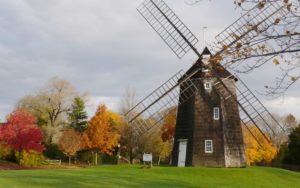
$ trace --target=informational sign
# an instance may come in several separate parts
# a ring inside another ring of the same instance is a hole
[[[152,162],[152,154],[148,154],[144,153],[143,156],[143,161],[146,162]]]

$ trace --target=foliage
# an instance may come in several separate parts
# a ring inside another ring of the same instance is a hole
[[[134,187],[153,188],[167,187],[178,188],[183,187],[187,188],[204,187],[209,187],[251,188],[255,187],[274,188],[284,187],[285,188],[300,188],[300,173],[293,172],[285,170],[273,168],[257,167],[224,169],[220,168],[185,168],[163,167],[156,167],[149,169],[141,169],[140,166],[130,165],[106,165],[101,167],[83,168],[74,170],[68,169],[38,170],[12,171],[0,171],[0,185],[4,187],[25,188],[23,187],[38,188],[43,187],[52,188],[61,187],[65,188],[84,187],[94,188],[103,187],[108,188],[119,187],[130,188]]]
[[[93,158],[93,153],[89,150],[81,150],[77,152],[77,156],[76,156],[79,161],[83,163],[90,164],[91,164],[94,159]]]
[[[18,161],[20,161],[20,165],[30,167],[34,167],[38,166],[44,161],[44,157],[41,153],[34,151],[27,151],[23,150],[21,154],[22,158],[20,159],[19,160],[19,156],[17,152],[16,155],[16,159],[17,157]]]
[[[134,159],[138,156],[138,148],[137,148],[139,141],[139,137],[135,134],[133,133],[135,132],[134,127],[124,123],[124,127],[121,134],[120,140],[121,148],[120,148],[122,156],[127,157],[128,155],[130,163],[132,164]],[[126,88],[126,89],[121,99],[120,108],[120,113],[124,115],[136,105],[138,101],[137,100],[137,95],[135,90],[131,88]],[[125,120],[128,121],[128,119]]]
[[[112,130],[113,128],[111,123],[111,119],[105,105],[100,105],[98,108],[96,113],[89,122],[87,131],[83,134],[83,140],[87,149],[90,149],[95,151],[97,156],[97,152],[100,151],[100,153],[111,155],[114,149],[118,143],[119,137],[117,133]]]
[[[288,130],[291,131],[296,128],[298,123],[296,119],[292,114],[289,114],[284,118],[283,123],[285,127],[287,127]]]
[[[284,162],[289,164],[300,165],[300,124],[298,127],[293,130],[289,136],[289,143],[287,147],[287,153],[285,157]]]
[[[45,144],[45,149],[43,153],[45,157],[52,159],[61,160],[65,160],[65,156],[59,149],[57,144]]]
[[[121,155],[127,157],[128,155],[130,163],[133,164],[133,160],[138,156],[138,152],[137,147],[139,142],[139,138],[134,134],[134,130],[133,126],[126,125],[121,135],[120,139],[121,151]]]
[[[67,113],[71,106],[73,100],[78,94],[72,85],[66,80],[61,79],[54,77],[48,81],[44,88],[38,90],[36,95],[32,95],[26,96],[18,102],[18,107],[23,108],[31,112],[36,118],[38,120],[39,126],[43,128],[45,138],[45,142],[50,143],[56,143],[58,140],[60,132],[67,126]]]
[[[176,114],[177,110],[174,106],[173,108],[168,109],[166,113],[165,112],[164,120],[162,128],[162,139],[164,142],[169,141],[173,141],[175,132],[176,122]]]
[[[69,119],[70,123],[70,127],[76,130],[77,132],[82,133],[87,129],[87,117],[88,119],[87,113],[85,110],[85,106],[84,102],[80,97],[76,97],[73,102],[70,112],[68,114]]]
[[[244,135],[245,149],[247,161],[247,164],[250,165],[258,164],[262,163],[266,164],[270,164],[276,156],[278,151],[278,150],[273,144],[266,140],[259,130],[254,126],[252,125],[248,125],[248,126],[253,134],[255,135],[256,139],[255,139],[245,127],[243,127],[244,131],[243,130]],[[259,144],[257,140],[260,140],[260,144]]]
[[[112,129],[118,133],[120,135],[124,131],[126,124],[124,120],[121,116],[121,115],[112,111],[107,111],[108,115],[110,119],[110,123],[112,127]]]
[[[74,156],[78,150],[79,151],[82,147],[82,142],[81,135],[73,129],[67,129],[63,134],[59,141],[58,146],[61,151],[66,155],[69,157],[69,165],[71,162],[71,156]]]
[[[20,109],[19,109],[10,114],[10,115],[8,119],[8,123],[5,125],[1,127],[0,134],[1,134],[0,143],[2,143],[2,145],[6,147],[10,147],[16,151],[20,155],[24,151],[30,151],[30,150],[38,152],[42,152],[44,148],[41,142],[42,142],[43,136],[41,130],[35,123],[35,118],[28,112],[24,110]],[[22,156],[19,157],[19,163],[22,158]]]
[[[101,155],[101,163],[104,164],[118,164],[118,156],[117,155],[109,156],[111,155],[107,155],[103,154],[105,155]]]
[[[149,133],[143,135],[141,139],[140,140],[140,150],[141,154],[146,153],[152,153],[153,156],[156,160],[157,158],[158,165],[162,159],[163,160],[164,160],[169,158],[172,150],[172,147],[170,143],[168,142],[164,142],[161,137],[161,134],[149,132]]]
[[[13,152],[11,148],[9,147],[5,147],[0,144],[0,160],[5,160],[11,156],[12,156]]]

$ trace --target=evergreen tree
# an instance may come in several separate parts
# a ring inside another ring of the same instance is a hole
[[[71,107],[71,111],[72,112],[68,113],[70,123],[70,127],[76,130],[77,132],[82,133],[87,129],[87,117],[88,119],[87,113],[85,110],[85,106],[84,101],[79,97],[75,97],[73,103]]]
[[[284,162],[291,164],[298,165],[300,165],[300,124],[298,127],[293,130],[289,136],[290,142],[289,140],[288,149],[287,155]]]

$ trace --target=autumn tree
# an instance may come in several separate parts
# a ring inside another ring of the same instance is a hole
[[[137,147],[140,139],[135,133],[134,127],[127,124],[128,125],[125,125],[123,130],[121,134],[120,142],[121,146],[121,154],[124,155],[128,155],[130,163],[132,164],[134,159],[138,156],[138,149]],[[135,90],[130,88],[127,88],[121,99],[120,110],[120,112],[123,116],[137,104],[137,95]],[[128,122],[128,119],[124,121]]]
[[[172,144],[171,146],[170,142],[164,142],[162,139],[161,134],[159,130],[152,132],[145,133],[140,140],[140,144],[139,142],[140,147],[140,151],[141,155],[144,153],[152,153],[152,154],[155,159],[157,159],[157,164],[160,165],[161,160],[164,160],[169,159],[172,149]]]
[[[39,125],[43,128],[44,133],[47,139],[46,142],[49,143],[54,143],[58,141],[59,135],[64,128],[67,124],[67,113],[70,109],[73,100],[78,94],[74,87],[66,80],[60,79],[56,77],[50,79],[46,85],[42,89],[38,90],[37,95],[30,95],[26,96],[18,102],[17,107],[25,109],[31,112],[35,116],[38,121]]]
[[[290,131],[291,131],[297,127],[298,123],[296,119],[292,114],[289,114],[285,116],[283,120],[283,123],[286,128]]]
[[[276,156],[278,152],[278,149],[264,137],[258,128],[257,128],[253,125],[247,125],[250,130],[251,130],[252,134],[250,133],[246,127],[243,127],[243,132],[245,147],[246,156],[248,165],[260,164],[261,163],[267,164],[271,163]],[[255,137],[252,136],[254,135]]]
[[[36,124],[35,118],[27,111],[20,109],[18,109],[12,113],[11,113],[6,124],[0,127],[0,141],[1,145],[6,147],[10,147],[16,151],[18,155],[19,163],[22,159],[22,155],[23,151],[30,152],[28,151],[42,152],[44,148],[42,144],[43,135],[41,130]]]
[[[76,97],[74,100],[69,113],[68,114],[69,121],[70,123],[70,127],[76,130],[77,132],[82,133],[87,129],[87,117],[88,119],[87,113],[85,110],[85,106],[84,102],[80,97]]]
[[[107,109],[105,105],[100,105],[97,110],[95,114],[88,123],[88,127],[86,131],[83,135],[83,140],[87,149],[89,149],[95,152],[95,164],[97,165],[98,162],[97,159],[98,152],[105,154],[112,155],[112,153],[117,145],[118,144],[119,136],[113,129],[111,122],[112,122]]]
[[[77,151],[79,151],[82,147],[82,139],[80,133],[79,133],[73,129],[66,129],[68,130],[64,131],[59,141],[58,146],[61,151],[69,158],[69,166],[71,163],[71,157],[75,155],[76,155]]]
[[[163,113],[165,114],[164,117],[165,117],[163,123],[161,131],[162,131],[162,136],[161,136],[163,141],[166,142],[173,142],[175,132],[176,122],[176,115],[177,109],[176,107],[172,107],[172,108],[165,110],[167,111]]]

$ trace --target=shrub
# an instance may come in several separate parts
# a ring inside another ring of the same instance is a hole
[[[5,147],[0,144],[0,160],[5,160],[11,156],[13,152],[11,151],[13,150],[8,147]]]
[[[92,151],[84,150],[82,151],[77,152],[77,157],[78,161],[83,162],[81,163],[93,164],[94,161],[93,156],[91,152]]]
[[[45,145],[45,147],[46,148],[44,152],[43,153],[45,157],[52,159],[61,160],[66,161],[67,159],[65,155],[61,152],[56,144],[49,144]]]
[[[44,160],[44,156],[40,153],[34,151],[30,151],[28,152],[25,151],[21,152],[21,154],[22,156],[20,161],[20,165],[24,166],[31,167],[39,166]],[[16,158],[19,159],[18,153],[16,153]]]
[[[118,162],[118,156],[111,156],[107,155],[103,154],[105,155],[101,155],[101,158],[102,164],[117,164]]]

